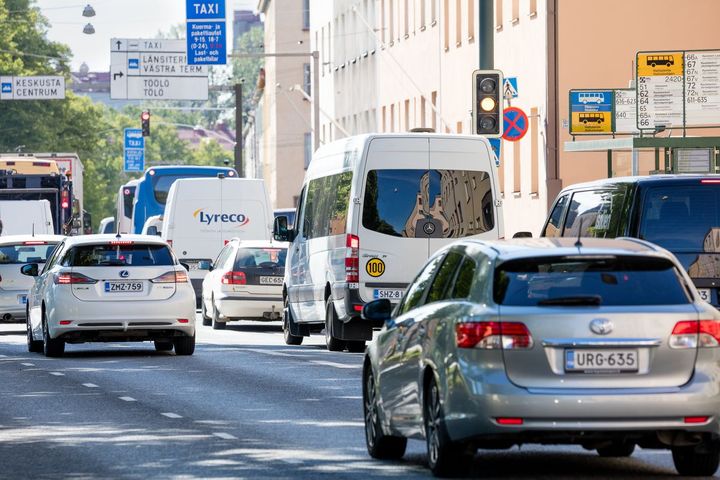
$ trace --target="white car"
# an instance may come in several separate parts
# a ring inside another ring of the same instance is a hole
[[[288,244],[283,242],[259,241],[241,241],[233,238],[221,251],[204,280],[202,286],[202,316],[204,325],[212,325],[213,329],[224,329],[227,322],[233,320],[279,320],[282,314],[283,306],[282,289]]]
[[[174,350],[177,355],[192,355],[195,347],[195,296],[184,267],[180,265],[166,242],[154,236],[128,235],[87,235],[65,239],[55,250],[41,271],[37,262],[22,266],[22,273],[36,278],[28,298],[27,340],[29,352],[44,352],[46,356],[62,356],[66,343],[133,341],[153,341],[158,351]]]
[[[0,317],[4,322],[23,321],[26,316],[27,295],[33,284],[33,280],[21,274],[20,270],[22,266],[28,263],[37,263],[42,266],[54,249],[65,237],[57,235],[14,235],[0,237]]]

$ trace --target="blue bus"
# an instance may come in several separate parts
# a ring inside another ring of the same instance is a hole
[[[236,177],[237,173],[235,169],[227,167],[183,166],[160,166],[149,168],[137,184],[132,215],[133,233],[140,234],[145,222],[150,216],[163,214],[167,197],[171,186],[176,180],[186,178],[215,177],[219,174],[223,174],[228,177]]]

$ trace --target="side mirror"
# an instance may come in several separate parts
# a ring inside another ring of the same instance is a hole
[[[39,265],[36,263],[33,263],[24,265],[20,268],[20,272],[24,275],[33,277],[37,277],[39,272]]]
[[[532,238],[532,232],[522,231],[520,232],[516,232],[513,236],[512,238]]]
[[[274,218],[273,229],[273,238],[277,241],[285,242],[289,242],[293,240],[293,232],[288,227],[288,220],[287,216],[282,215]]]
[[[381,321],[386,322],[391,318],[392,310],[392,304],[389,299],[377,299],[364,305],[361,314],[362,318],[366,320]]]
[[[147,230],[147,235],[158,236],[160,235],[156,226],[149,226]]]

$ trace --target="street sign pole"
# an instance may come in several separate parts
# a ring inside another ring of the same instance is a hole
[[[241,178],[245,177],[243,161],[243,122],[242,95],[243,97],[242,88],[242,79],[240,82],[235,84],[234,88],[235,92],[235,108],[236,140],[234,153],[235,167],[239,177]]]

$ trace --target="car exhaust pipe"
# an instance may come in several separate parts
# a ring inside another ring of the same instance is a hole
[[[7,313],[2,316],[3,321],[8,322],[12,320],[13,318],[13,316],[11,314]]]

